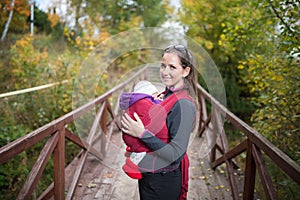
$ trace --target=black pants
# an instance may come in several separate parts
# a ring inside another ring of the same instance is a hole
[[[181,182],[182,178],[180,169],[175,169],[177,170],[169,172],[153,173],[145,173],[143,174],[143,178],[138,181],[139,185],[140,200],[178,200],[180,194],[181,188]]]

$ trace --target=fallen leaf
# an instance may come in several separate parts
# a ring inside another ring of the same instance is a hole
[[[113,176],[113,174],[111,173],[106,173],[102,176],[105,178],[112,178]]]
[[[97,184],[89,183],[87,187],[89,188],[93,188],[97,186]]]

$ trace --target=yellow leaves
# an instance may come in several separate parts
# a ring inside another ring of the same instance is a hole
[[[101,42],[105,40],[110,37],[110,34],[108,32],[104,31],[102,31],[99,37],[99,42]]]
[[[276,80],[280,82],[282,82],[284,80],[282,76],[280,75],[276,75],[274,78],[274,80]]]
[[[45,65],[47,62],[48,54],[45,48],[41,53],[39,50],[35,50],[32,43],[34,38],[29,35],[25,35],[25,36],[15,42],[15,43],[10,50],[11,56],[10,63],[12,68],[12,72],[15,79],[17,83],[15,89],[19,89],[23,88],[30,87],[44,83],[45,79],[42,77],[37,78],[38,74],[41,72],[42,68],[41,66]]]
[[[218,42],[219,47],[220,46],[224,45],[223,44],[223,43],[220,39]]]
[[[48,14],[48,19],[50,23],[51,28],[52,28],[59,23],[60,19],[60,17],[56,14]]]
[[[213,49],[213,47],[214,47],[212,42],[210,41],[205,41],[205,43],[204,44],[206,49],[209,50]]]
[[[14,48],[23,48],[28,46],[29,44],[30,46],[33,40],[33,39],[34,38],[29,35],[25,35],[24,37],[19,40],[18,39],[13,47]]]
[[[225,40],[226,38],[227,37],[223,34],[221,34],[220,37],[221,40]]]
[[[197,2],[196,1],[184,0],[181,2],[183,3],[185,7],[193,8],[193,7],[197,6]]]
[[[75,40],[76,45],[78,45],[78,47],[81,43],[81,37],[77,36]]]

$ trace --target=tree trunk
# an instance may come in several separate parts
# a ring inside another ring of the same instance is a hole
[[[10,4],[10,11],[8,19],[5,25],[5,26],[4,30],[2,34],[1,41],[4,41],[9,27],[9,25],[11,21],[13,14],[14,7],[15,3],[15,0],[12,0]]]

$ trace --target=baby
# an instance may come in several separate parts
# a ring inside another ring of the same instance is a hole
[[[119,103],[121,109],[126,111],[130,116],[130,117],[134,119],[133,114],[137,113],[142,121],[146,129],[150,130],[155,133],[157,133],[156,136],[166,143],[168,142],[168,131],[166,127],[161,124],[155,124],[151,123],[151,109],[155,105],[160,103],[163,101],[159,97],[160,95],[157,88],[149,81],[139,81],[135,86],[133,92],[124,92],[120,95],[120,99]],[[138,138],[131,136],[127,134],[123,133],[122,137],[124,141],[127,146],[126,150],[128,155],[130,153],[130,160],[135,164],[140,162],[143,158],[146,153],[150,151],[146,145]],[[122,169],[132,178],[138,179],[141,178],[141,174],[135,173],[130,173],[130,169],[127,169],[129,166],[125,164]]]

